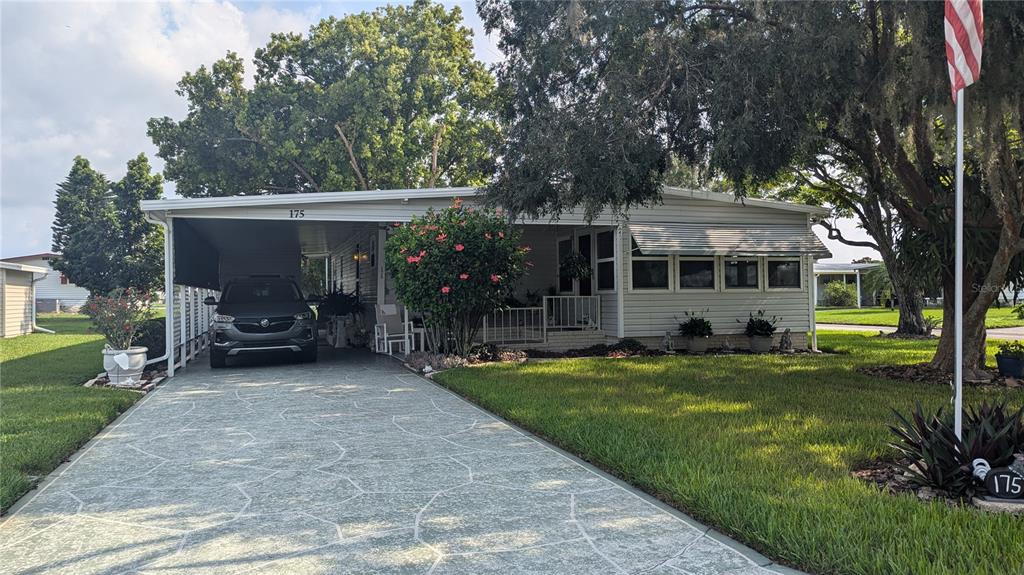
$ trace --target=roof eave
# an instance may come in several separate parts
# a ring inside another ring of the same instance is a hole
[[[734,195],[702,190],[665,186],[663,190],[664,194],[677,197],[684,197],[735,204],[742,204],[804,213],[825,216],[831,214],[831,210],[825,207],[774,200],[755,198],[738,198]]]

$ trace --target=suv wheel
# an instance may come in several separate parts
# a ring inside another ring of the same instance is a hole
[[[226,366],[226,353],[211,350],[209,358],[210,358],[210,368],[222,368]]]

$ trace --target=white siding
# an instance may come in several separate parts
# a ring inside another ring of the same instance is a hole
[[[40,267],[47,269],[47,274],[36,282],[36,300],[59,300],[61,305],[76,306],[84,304],[89,295],[89,291],[72,283],[61,284],[60,280],[61,274],[50,267],[49,260],[45,258],[38,258],[27,260],[17,260],[21,264]]]
[[[3,270],[2,280],[3,284],[2,298],[3,318],[3,337],[13,337],[30,333],[32,329],[32,312],[33,308],[32,285],[33,273],[13,270]]]

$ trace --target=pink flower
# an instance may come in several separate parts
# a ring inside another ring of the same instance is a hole
[[[421,250],[419,253],[419,257],[421,257],[425,256],[427,252],[425,250]]]
[[[464,281],[468,279],[469,278],[469,274],[467,273],[462,273],[458,275],[459,279]]]
[[[415,256],[408,256],[407,258],[407,262],[411,264],[417,264],[421,261],[421,257]]]
[[[490,277],[492,283],[499,283],[501,280],[501,276],[496,274],[491,274]]]
[[[451,288],[448,286],[442,286],[440,291],[444,294],[448,294],[450,292]]]
[[[455,251],[460,252],[464,250],[465,248],[466,247],[462,244],[456,244],[454,247]]]
[[[502,239],[505,237],[504,233],[500,231],[498,233],[498,237]]]
[[[439,242],[442,242],[446,240],[448,236],[444,233],[441,233],[436,236],[436,240]]]
[[[486,240],[491,240],[493,236],[492,235],[490,232],[485,232],[484,236]]]

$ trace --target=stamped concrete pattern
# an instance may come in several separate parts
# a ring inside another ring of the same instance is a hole
[[[661,506],[404,369],[392,359],[352,352],[318,364],[243,366],[214,371],[195,364],[157,390],[77,456],[0,527],[0,573],[123,573],[127,574],[346,573],[484,574],[488,573],[770,574],[767,560],[722,542],[705,528]]]

